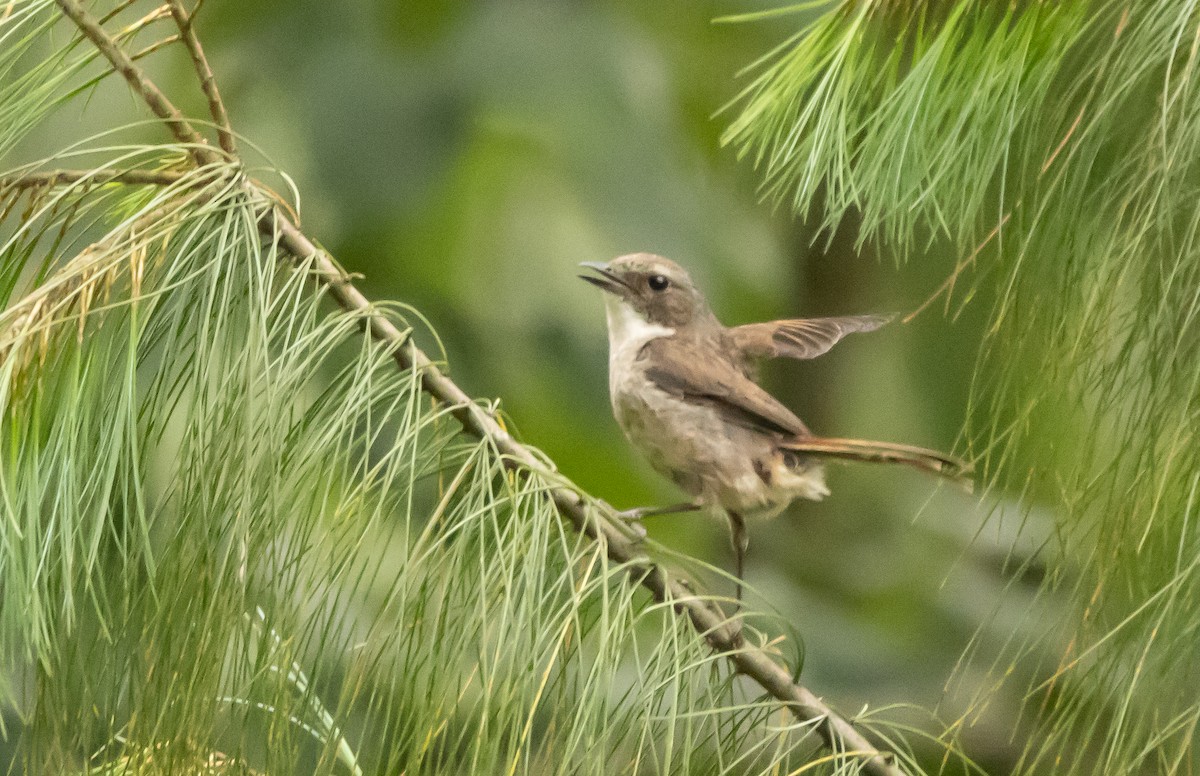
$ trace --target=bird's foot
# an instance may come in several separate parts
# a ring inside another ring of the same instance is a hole
[[[697,502],[684,502],[665,506],[649,507],[641,507],[620,511],[614,511],[619,518],[627,522],[637,522],[647,517],[671,514],[677,514],[697,511],[703,508],[703,505]]]
[[[734,608],[732,614],[725,616],[725,627],[727,631],[731,648],[735,650],[739,649],[745,645],[745,641],[743,633],[743,608],[740,598],[736,603]]]
[[[731,650],[737,650],[742,648],[745,644],[745,640],[743,630],[743,622],[740,613],[734,615],[726,624],[727,631],[729,635],[729,641]]]
[[[621,518],[632,532],[636,541],[640,542],[645,540],[648,534],[647,529],[635,518],[631,519]]]
[[[617,510],[605,501],[599,502],[610,511],[617,518],[628,525],[639,541],[645,538],[647,534],[640,521],[646,517],[695,511],[702,509],[703,505],[697,502],[688,502],[659,507],[642,507],[624,510]]]
[[[615,517],[627,526],[633,534],[633,538],[640,542],[645,539],[647,535],[647,531],[640,521],[645,515],[647,508],[640,508],[621,511],[617,510],[605,501],[599,500],[600,504]]]
[[[706,599],[706,607],[721,620],[721,627],[710,635],[709,642],[718,653],[739,650],[745,643],[740,602],[738,602],[732,614],[727,613],[721,604],[715,600]]]

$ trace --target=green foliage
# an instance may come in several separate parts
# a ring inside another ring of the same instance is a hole
[[[1047,612],[1066,604],[1054,626],[1043,623],[1037,640],[1013,639],[996,676],[1036,674],[1025,701],[1035,722],[1018,773],[1190,773],[1198,762],[1193,743],[1200,711],[1194,688],[1200,676],[1194,643],[1200,624],[1200,536],[1195,515],[1200,456],[1195,431],[1200,409],[1200,210],[1196,205],[1200,152],[1197,10],[1188,2],[993,3],[970,0],[953,3],[846,2],[834,4],[764,62],[725,138],[760,166],[769,196],[831,228],[853,213],[861,216],[860,238],[902,258],[947,240],[962,257],[945,286],[947,303],[957,284],[996,300],[978,369],[970,439],[992,481],[1053,510],[1056,540],[1035,562],[1048,564],[1042,588]],[[1039,663],[1046,648],[1058,656]]]
[[[490,443],[464,438],[447,410],[422,393],[420,373],[398,368],[394,352],[363,335],[360,315],[331,310],[309,263],[281,254],[263,223],[278,200],[234,162],[191,168],[185,146],[142,144],[126,125],[0,176],[0,498],[3,502],[0,562],[2,697],[19,715],[17,768],[30,772],[159,773],[772,773],[790,769],[849,774],[862,767],[854,752],[819,753],[811,730],[740,678],[666,604],[654,604],[595,543],[569,530],[544,495],[562,480],[550,470],[514,475]],[[21,139],[104,79],[89,45],[76,40],[48,1],[10,2],[0,19],[0,96],[0,156],[8,165]],[[154,31],[154,17],[108,20],[128,45]],[[862,723],[889,739],[913,771],[902,728],[865,714]],[[374,309],[411,334],[416,312],[383,303]],[[66,163],[86,170],[29,184],[29,174]]]

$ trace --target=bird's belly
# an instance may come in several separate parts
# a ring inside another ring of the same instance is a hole
[[[685,400],[662,391],[647,381],[639,383],[629,380],[611,385],[614,415],[629,441],[655,469],[705,504],[753,516],[774,516],[797,498],[817,500],[827,495],[823,469],[813,462],[790,467],[777,447],[777,440],[773,435],[730,422],[711,406]]]

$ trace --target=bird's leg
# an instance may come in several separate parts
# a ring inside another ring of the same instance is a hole
[[[742,591],[744,571],[744,559],[748,544],[748,534],[743,518],[737,512],[728,511],[731,530],[731,538],[735,556],[735,564],[737,581],[736,586],[736,599],[740,604],[742,597]]]
[[[620,511],[615,513],[618,518],[627,522],[637,522],[646,517],[669,514],[685,513],[702,509],[703,505],[697,501],[680,503],[661,507],[641,507]]]
[[[600,501],[605,506],[617,518],[628,525],[630,530],[636,535],[634,539],[639,542],[646,537],[646,529],[639,523],[644,517],[651,516],[695,511],[703,508],[702,504],[697,501],[680,503],[663,507],[644,507],[618,511],[605,501]]]
[[[734,617],[729,621],[731,642],[736,648],[742,644],[742,629],[741,618],[736,614],[741,608],[745,555],[748,548],[748,535],[744,520],[740,514],[732,511],[727,511],[731,530],[731,542],[735,552],[736,586],[736,596],[737,606]]]

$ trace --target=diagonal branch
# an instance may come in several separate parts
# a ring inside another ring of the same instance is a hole
[[[218,138],[221,147],[231,158],[236,156],[236,146],[228,115],[217,86],[213,73],[193,28],[194,11],[190,17],[180,0],[167,0],[168,7],[192,59],[200,84],[201,89],[207,98],[210,112],[217,126]]]
[[[650,591],[657,601],[672,604],[713,648],[727,655],[737,669],[782,703],[802,722],[812,724],[832,753],[859,758],[863,772],[877,776],[905,776],[888,754],[879,751],[863,734],[805,687],[794,681],[787,668],[762,649],[746,643],[724,614],[682,581],[646,557],[610,510],[600,510],[575,489],[551,485],[546,492],[561,515],[583,534],[603,544],[609,559],[629,567],[631,576]],[[312,261],[317,279],[342,309],[360,315],[367,335],[390,349],[398,366],[418,372],[423,390],[448,406],[467,434],[489,441],[502,456],[507,468],[526,475],[544,472],[544,465],[531,450],[515,440],[486,410],[433,364],[432,360],[386,317],[381,316],[328,254],[307,237],[288,216],[273,204],[259,221],[259,229],[299,261]],[[192,158],[201,165],[221,160],[171,102],[76,0],[55,0],[61,8],[163,121],[180,142],[191,145]],[[248,180],[245,186],[255,196],[274,203],[275,199]]]
[[[98,20],[84,9],[77,0],[55,0],[63,12],[97,48],[113,67],[139,94],[151,110],[164,121],[171,132],[181,144],[193,146],[190,153],[200,165],[216,162],[220,159],[177,108],[133,61],[130,57],[103,28]]]

